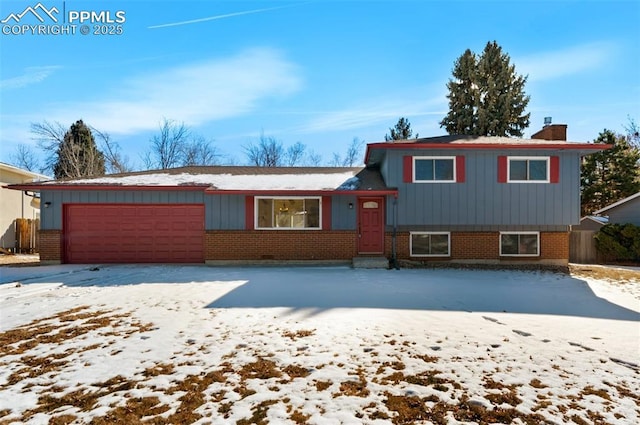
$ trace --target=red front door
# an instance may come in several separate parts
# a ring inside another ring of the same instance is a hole
[[[359,212],[358,228],[359,232],[358,245],[358,252],[362,254],[379,254],[384,252],[384,198],[380,197],[374,198],[361,198],[358,200]]]

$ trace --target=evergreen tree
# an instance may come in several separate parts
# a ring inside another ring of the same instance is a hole
[[[530,99],[523,91],[527,78],[516,73],[515,66],[511,64],[509,55],[503,52],[501,47],[495,42],[488,42],[481,56],[476,60],[475,54],[468,49],[464,53],[454,64],[453,77],[447,84],[449,104],[449,111],[440,124],[450,134],[462,134],[482,136],[504,136],[521,137],[525,128],[529,125],[530,113],[524,113]]]
[[[477,62],[475,54],[468,48],[461,57],[456,60],[452,74],[454,78],[447,83],[449,104],[449,112],[440,123],[441,127],[444,127],[449,134],[475,134],[477,118],[477,111],[479,103],[477,86],[476,82]]]
[[[389,128],[389,134],[385,134],[385,141],[404,140],[411,139],[413,132],[410,124],[407,118],[401,117],[396,124],[395,127]],[[416,138],[419,136],[416,134]]]
[[[65,134],[63,139],[58,145],[56,156],[56,161],[53,165],[54,175],[56,179],[65,178],[72,178],[105,175],[105,161],[103,153],[99,151],[94,138],[88,126],[84,124],[82,120],[78,120]]]
[[[581,203],[582,215],[588,215],[617,201],[640,191],[640,169],[638,165],[640,160],[640,149],[631,145],[626,136],[615,134],[611,131],[605,129],[593,143],[610,144],[614,146],[610,149],[587,155],[583,160],[581,174]]]

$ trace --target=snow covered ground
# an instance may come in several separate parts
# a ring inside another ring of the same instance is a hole
[[[217,268],[202,266],[44,266],[0,269],[0,424],[134,423],[293,424],[528,423],[629,424],[640,423],[640,284],[608,282],[543,272],[468,270],[355,270],[347,268]]]

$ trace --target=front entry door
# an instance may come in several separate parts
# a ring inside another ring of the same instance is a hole
[[[379,254],[384,252],[384,198],[380,197],[374,198],[359,198],[358,203],[359,208],[358,225],[358,252],[362,254]]]

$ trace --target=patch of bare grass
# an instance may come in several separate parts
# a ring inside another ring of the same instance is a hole
[[[290,365],[286,367],[283,370],[290,378],[292,380],[296,378],[302,378],[307,377],[310,373],[309,369],[301,366],[295,365]]]
[[[311,330],[305,330],[289,331],[285,331],[281,336],[289,338],[294,341],[300,338],[308,337],[314,335],[315,331],[315,329]]]
[[[272,361],[264,358],[259,358],[257,361],[244,365],[238,373],[243,380],[250,379],[263,379],[278,378],[282,376],[282,372],[278,369],[276,364]]]
[[[367,387],[367,382],[365,376],[365,371],[359,368],[355,374],[358,378],[357,380],[353,380],[345,381],[340,384],[340,392],[333,394],[334,398],[341,396],[367,397],[370,392]]]
[[[276,400],[265,400],[252,408],[252,417],[248,418],[241,419],[236,422],[236,425],[268,425],[269,422],[267,421],[266,417],[270,406],[279,402]]]
[[[640,271],[623,269],[619,268],[593,265],[594,266],[586,265],[574,265],[576,264],[568,266],[572,275],[587,277],[595,279],[613,281],[611,282],[621,283],[640,282]]]
[[[327,389],[332,385],[333,385],[333,382],[329,381],[315,381],[315,386],[317,391],[323,391]]]

